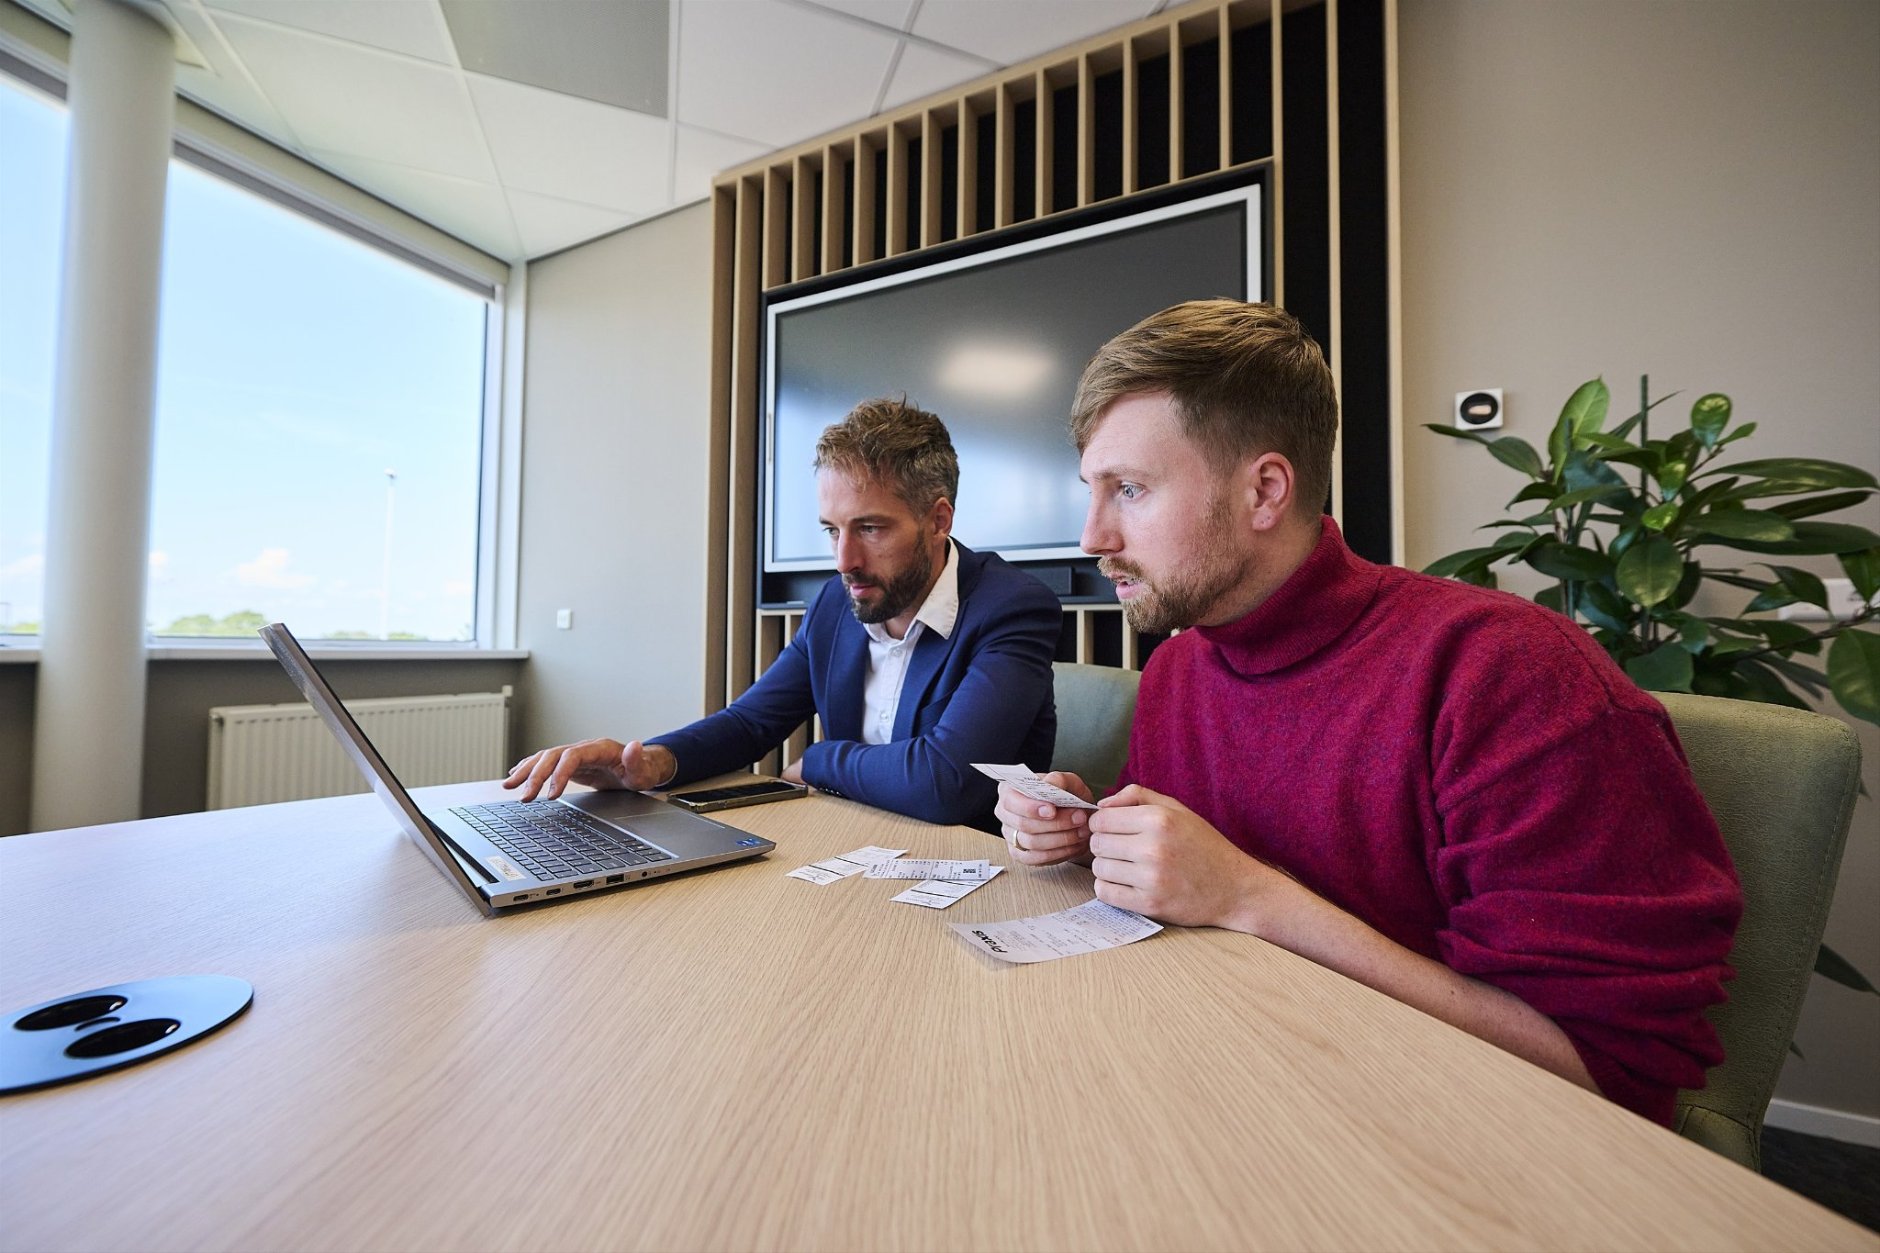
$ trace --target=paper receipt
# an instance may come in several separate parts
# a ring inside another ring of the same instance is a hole
[[[985,881],[993,877],[993,869],[988,859],[963,860],[899,858],[869,865],[865,872],[866,878],[960,881]]]
[[[866,846],[789,871],[787,876],[819,884],[827,884],[865,871],[869,866],[897,858],[907,851],[882,848],[877,846]]]
[[[1021,793],[1035,800],[1061,807],[1095,810],[1098,806],[1048,782],[1024,766],[974,763],[973,768],[994,779],[1012,784]]]
[[[1161,925],[1140,915],[1094,899],[1083,904],[1054,914],[990,923],[948,925],[968,944],[1001,960],[1014,963],[1034,963],[1117,947],[1146,937],[1163,929]]]

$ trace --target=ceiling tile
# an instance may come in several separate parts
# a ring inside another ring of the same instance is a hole
[[[519,260],[523,254],[502,189],[492,183],[453,178],[339,152],[316,150],[309,154],[311,159],[351,183],[493,255],[506,260]]]
[[[539,0],[441,0],[462,68],[660,117],[668,113],[669,5],[663,0],[561,0],[548,7]]]
[[[290,151],[299,149],[298,140],[276,111],[256,89],[238,59],[204,11],[196,6],[173,4],[167,10],[201,54],[206,66],[200,67],[179,63],[176,68],[176,87],[183,95]]]
[[[502,182],[507,186],[639,215],[667,207],[670,123],[646,115],[500,79],[467,74],[471,93]]]
[[[508,194],[515,221],[521,235],[524,257],[535,258],[592,239],[637,221],[637,215],[617,213],[587,205],[567,202],[511,188]]]
[[[925,0],[915,18],[913,33],[1008,66],[1148,15],[1157,7],[1153,0],[997,0]]]
[[[219,24],[279,112],[308,148],[344,153],[454,177],[493,183],[495,174],[466,91],[453,70],[226,15]]]
[[[757,158],[770,151],[769,145],[719,135],[680,125],[676,129],[676,146],[672,203],[676,205],[685,204],[707,197],[711,192],[714,178],[721,171]]]
[[[988,72],[982,62],[910,43],[905,45],[882,103],[883,109],[891,109],[943,89],[978,78]]]
[[[812,4],[858,17],[898,31],[903,31],[915,8],[915,0],[798,0],[803,4]]]
[[[769,0],[686,0],[681,9],[678,120],[727,134],[747,136],[779,147],[868,116],[897,42],[893,37],[812,9]]]
[[[219,0],[202,0],[212,12],[226,11],[440,63],[450,63],[451,55],[445,31],[431,0]],[[188,7],[172,2],[172,11]]]

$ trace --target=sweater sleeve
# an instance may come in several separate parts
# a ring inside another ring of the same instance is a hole
[[[1455,970],[1507,990],[1556,1022],[1569,1037],[1596,1083],[1610,1099],[1664,1125],[1671,1121],[1678,1089],[1703,1087],[1706,1069],[1722,1060],[1721,1046],[1703,1011],[1725,998],[1726,963],[1742,904],[1738,882],[1714,820],[1698,791],[1663,708],[1615,673],[1591,679],[1583,670],[1555,702],[1531,699],[1504,705],[1483,691],[1475,714],[1452,718],[1436,743],[1437,806],[1444,833],[1433,855],[1433,877],[1449,913],[1436,938],[1442,959]]]

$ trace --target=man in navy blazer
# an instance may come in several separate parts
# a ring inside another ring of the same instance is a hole
[[[757,682],[725,709],[673,732],[640,743],[600,739],[543,750],[515,766],[504,786],[525,788],[523,799],[557,797],[570,780],[601,787],[645,789],[674,786],[741,767],[770,752],[815,713],[825,735],[785,771],[785,778],[931,822],[971,824],[993,831],[997,784],[970,768],[973,762],[1021,763],[1047,770],[1056,738],[1051,665],[1061,628],[1059,601],[1040,582],[994,555],[976,553],[950,538],[959,467],[948,433],[938,418],[899,400],[865,402],[822,434],[815,459],[821,522],[832,543],[838,573],[821,588],[790,644]]]

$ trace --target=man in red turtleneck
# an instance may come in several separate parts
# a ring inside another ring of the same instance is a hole
[[[1722,1050],[1702,1011],[1724,998],[1725,961],[1742,905],[1734,870],[1661,705],[1634,686],[1585,633],[1561,616],[1516,597],[1360,560],[1318,506],[1327,496],[1337,412],[1332,380],[1316,345],[1284,310],[1219,299],[1173,307],[1116,337],[1093,358],[1081,381],[1071,423],[1092,497],[1082,547],[1099,557],[1134,628],[1155,633],[1193,626],[1157,649],[1145,671],[1120,786],[1094,811],[1054,809],[1002,787],[997,817],[1020,863],[1090,862],[1101,900],[1177,924],[1250,932],[1395,997],[1662,1123],[1671,1119],[1676,1090],[1699,1086]],[[1061,772],[1050,779],[1088,798],[1083,781]]]

